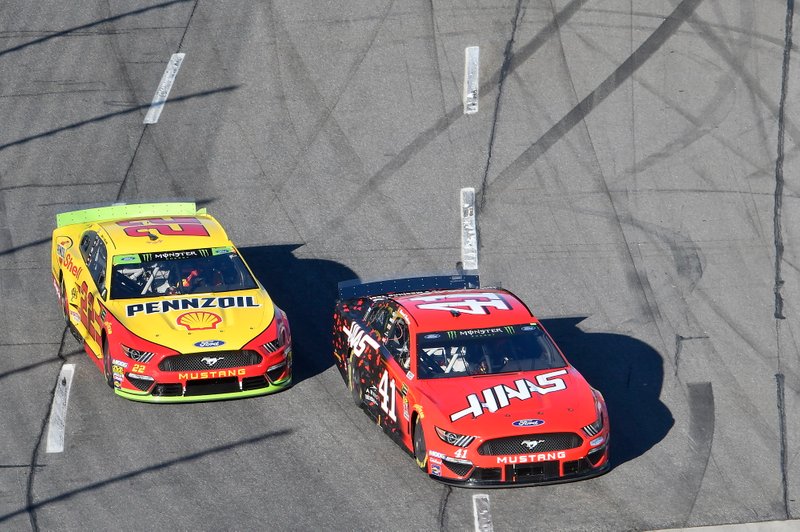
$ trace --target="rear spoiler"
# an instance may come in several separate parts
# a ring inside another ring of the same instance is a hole
[[[185,216],[205,213],[205,209],[198,210],[194,202],[166,202],[162,203],[145,203],[133,204],[117,203],[107,206],[101,206],[56,214],[57,227],[75,224],[96,222],[121,218],[129,218],[159,216]]]
[[[345,300],[376,295],[456,289],[478,288],[480,284],[479,275],[453,274],[455,275],[429,276],[384,280],[363,283],[358,279],[343,281],[338,284],[339,299]]]

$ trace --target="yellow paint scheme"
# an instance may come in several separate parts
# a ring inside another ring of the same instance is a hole
[[[149,214],[158,211],[158,205],[149,204],[148,218],[107,218],[115,214],[114,207],[66,213],[59,219],[69,221],[82,218],[86,221],[61,225],[53,231],[51,255],[52,275],[58,291],[62,283],[68,304],[67,316],[71,324],[84,339],[88,349],[102,359],[102,336],[104,328],[109,335],[114,332],[105,312],[110,312],[126,328],[142,338],[180,352],[196,351],[195,343],[205,340],[225,341],[225,349],[238,349],[266,329],[274,318],[275,308],[267,293],[259,283],[255,289],[192,295],[113,300],[100,291],[87,266],[80,249],[81,238],[90,230],[97,233],[107,248],[105,279],[110,279],[113,257],[119,255],[233,246],[221,225],[211,216],[202,211],[186,214],[186,205],[166,204],[158,216]],[[172,301],[166,310],[158,306],[163,299]],[[131,304],[146,307],[139,311],[131,312]]]

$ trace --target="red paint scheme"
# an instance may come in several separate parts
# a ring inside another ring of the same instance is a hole
[[[603,399],[568,362],[527,306],[513,294],[505,290],[480,288],[400,294],[383,294],[338,301],[334,315],[333,346],[337,366],[360,406],[404,449],[415,456],[414,430],[418,420],[423,430],[426,453],[415,452],[418,464],[434,479],[465,486],[503,486],[555,483],[597,476],[610,468],[608,457],[609,429],[608,414]],[[546,369],[506,370],[508,357],[502,372],[433,378],[418,360],[418,343],[427,334],[437,339],[442,331],[477,331],[500,327],[498,334],[515,335],[524,330],[534,331],[550,345],[558,363]],[[402,365],[405,355],[404,347],[395,350],[392,338],[398,319],[408,323],[408,369]],[[485,441],[511,437],[513,444],[489,450]],[[455,434],[456,445],[443,441],[437,434],[436,427]],[[389,316],[385,324],[381,319],[382,312]],[[601,417],[601,427],[597,428],[598,411]]]

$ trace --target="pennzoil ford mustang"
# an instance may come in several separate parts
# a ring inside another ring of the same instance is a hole
[[[361,284],[354,282],[341,283],[334,318],[333,344],[336,363],[355,400],[402,448],[414,456],[419,467],[436,480],[464,486],[502,486],[555,483],[596,476],[608,471],[609,420],[604,400],[565,358],[541,324],[524,303],[507,290],[480,288],[477,276],[426,277]]]
[[[264,395],[290,386],[292,357],[290,329],[286,314],[272,302],[218,222],[203,210],[197,210],[194,203],[153,203],[102,207],[59,214],[52,239],[52,276],[66,324],[104,375],[106,381],[116,394],[136,401],[159,402],[200,401]]]

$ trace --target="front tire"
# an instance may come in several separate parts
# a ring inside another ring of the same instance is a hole
[[[363,394],[357,372],[356,363],[356,357],[351,355],[348,365],[348,386],[350,389],[354,403],[360,407],[363,402]]]
[[[114,388],[114,384],[110,351],[107,340],[103,339],[103,361],[104,373],[106,380],[109,387]]]
[[[419,417],[417,417],[414,424],[413,441],[413,450],[415,459],[417,464],[423,471],[427,472],[427,461],[428,459],[423,427]]]

